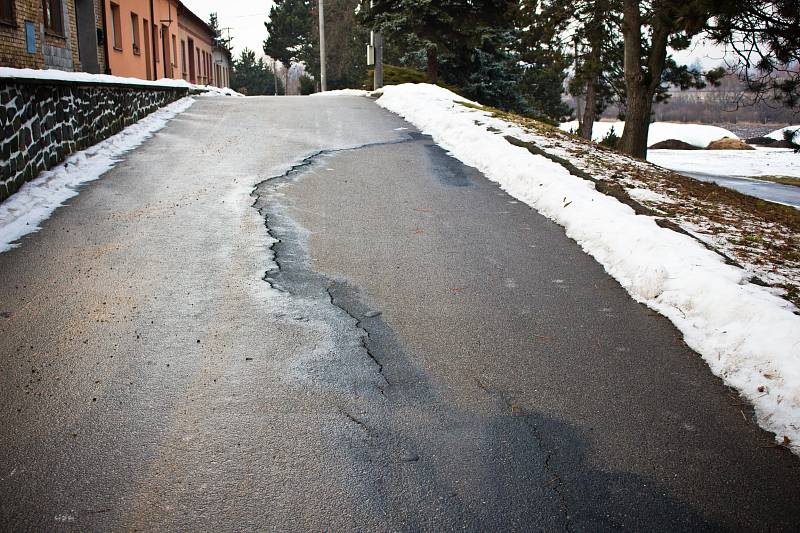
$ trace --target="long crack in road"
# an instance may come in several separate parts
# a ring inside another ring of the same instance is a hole
[[[800,464],[752,423],[752,413],[713,376],[668,321],[638,304],[557,226],[459,162],[399,118],[358,97],[287,98],[203,99],[63,208],[17,248],[0,256],[0,348],[7,364],[0,376],[0,520],[10,530],[547,530],[790,530],[800,523],[800,487]]]

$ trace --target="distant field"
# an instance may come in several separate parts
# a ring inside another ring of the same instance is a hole
[[[741,123],[714,123],[713,125],[727,129],[743,139],[764,136],[777,129],[786,126],[786,124],[763,124]]]

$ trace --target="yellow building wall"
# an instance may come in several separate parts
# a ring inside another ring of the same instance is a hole
[[[176,0],[153,0],[151,13],[151,0],[104,0],[106,4],[106,22],[108,46],[109,66],[112,75],[145,79],[180,78],[180,57],[175,57],[172,48],[172,35],[176,36],[177,42],[178,29],[177,4]],[[119,43],[115,46],[114,31],[114,5],[119,8],[119,24],[120,36]],[[136,15],[139,46],[138,51],[134,49],[134,27],[132,15]],[[166,63],[164,62],[166,41]],[[155,43],[152,42],[155,33]]]

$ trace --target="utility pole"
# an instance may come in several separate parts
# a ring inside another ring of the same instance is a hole
[[[274,89],[274,95],[278,97],[278,85],[277,80],[278,82],[277,73],[277,60],[273,58],[273,67]]]
[[[320,75],[321,91],[324,92],[327,90],[326,72],[326,59],[325,38],[324,15],[324,0],[319,0],[319,9],[320,53]]]
[[[371,60],[374,64],[373,91],[383,87],[384,82],[383,69],[383,42],[382,33],[375,31],[370,31],[370,37],[371,41],[368,50],[368,63],[369,65]],[[373,8],[373,0],[370,0],[370,8]]]
[[[382,88],[384,84],[383,67],[383,38],[381,32],[373,32],[372,35],[375,58],[374,74],[373,85],[375,90]]]

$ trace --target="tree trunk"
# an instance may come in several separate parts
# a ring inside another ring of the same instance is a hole
[[[624,62],[626,93],[625,118],[625,127],[617,149],[634,157],[645,159],[647,152],[647,141],[654,94],[660,83],[666,59],[666,47],[671,28],[669,19],[664,13],[657,11],[651,16],[654,22],[651,37],[651,44],[647,58],[647,70],[643,70],[642,57],[642,26],[638,0],[624,0],[622,31],[624,39]]]
[[[591,21],[588,34],[591,48],[587,64],[587,75],[586,98],[582,121],[580,122],[579,135],[588,140],[592,140],[593,125],[597,118],[597,99],[598,85],[602,69],[601,58],[603,31],[603,18],[604,14],[601,2],[595,1],[593,17]]]
[[[276,61],[277,60],[273,59],[273,69],[274,89],[274,95],[277,96],[278,94],[278,85],[277,80],[278,82],[277,75]]]
[[[287,66],[285,74],[285,80],[284,95],[289,95],[288,91],[289,71],[289,67]]]
[[[645,159],[647,154],[647,143],[652,107],[653,94],[640,84],[627,88],[625,115],[625,127],[618,148],[622,152],[638,158]]]
[[[594,74],[589,80],[587,84],[586,100],[584,109],[582,122],[580,124],[580,128],[579,135],[588,140],[592,140],[593,125],[596,120],[596,103],[598,75]]]
[[[438,80],[438,52],[436,47],[428,47],[427,50],[427,65],[426,78],[428,83],[435,84]]]

